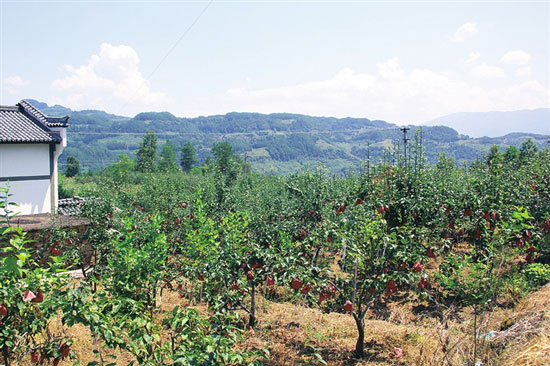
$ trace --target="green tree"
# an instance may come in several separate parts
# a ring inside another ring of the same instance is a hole
[[[155,133],[151,131],[147,131],[141,143],[136,156],[136,170],[140,172],[150,172],[154,171],[155,166],[156,154],[158,144],[157,141],[157,137]]]
[[[214,154],[215,158],[215,164],[217,169],[222,173],[226,175],[230,175],[234,169],[233,165],[234,161],[233,154],[234,156],[234,152],[233,148],[229,142],[223,141],[225,142],[220,142],[213,145],[212,150]]]
[[[533,157],[538,151],[538,147],[533,141],[531,138],[526,139],[528,140],[523,141],[523,142],[520,149],[520,158],[522,162],[526,162],[529,158]]]
[[[518,160],[520,155],[520,153],[518,149],[514,146],[512,145],[508,147],[505,152],[505,160],[508,162],[514,162]]]
[[[160,171],[167,172],[173,172],[178,171],[178,167],[176,158],[176,154],[175,150],[176,146],[169,141],[171,140],[166,140],[165,144],[162,146],[160,155],[159,159],[158,168]]]
[[[80,164],[77,158],[73,156],[68,156],[66,161],[66,165],[65,176],[68,177],[72,177],[80,173]]]
[[[196,152],[195,148],[191,142],[186,142],[181,149],[181,166],[184,172],[188,172],[193,166],[197,161]]]
[[[500,150],[499,146],[497,145],[493,145],[490,150],[487,156],[486,157],[486,164],[489,166],[495,166],[500,163],[502,162],[502,155],[499,150]]]
[[[128,176],[129,173],[136,170],[135,166],[135,162],[126,154],[121,154],[118,156],[119,160],[112,165],[106,168],[104,172],[108,173],[117,179],[121,179]]]

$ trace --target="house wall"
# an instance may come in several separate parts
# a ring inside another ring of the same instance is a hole
[[[55,147],[53,159],[53,175],[52,179],[51,184],[54,190],[53,195],[53,200],[54,200],[52,204],[55,208],[55,212],[57,212],[58,204],[58,170],[58,158],[61,154],[67,145],[67,137],[66,128],[59,127],[61,128],[51,128],[52,131],[59,134],[63,141],[59,144],[56,144]]]
[[[47,144],[0,144],[0,187],[7,187],[9,178],[10,200],[20,205],[13,209],[21,214],[47,213],[51,212],[52,204],[50,185],[50,146]]]

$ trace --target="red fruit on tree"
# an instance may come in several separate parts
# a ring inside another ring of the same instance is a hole
[[[488,212],[484,212],[483,217],[487,220],[491,220],[491,214]]]
[[[397,287],[395,281],[393,280],[389,280],[386,286],[386,296],[388,297],[392,295],[393,293],[397,291]]]
[[[37,296],[30,290],[25,290],[25,292],[23,294],[23,302],[28,302],[35,298]]]
[[[476,228],[474,234],[474,238],[477,239],[481,238],[481,230],[480,226],[476,226]]]
[[[254,274],[250,271],[249,270],[246,274],[246,277],[248,281],[252,281],[254,278]]]
[[[305,295],[308,294],[312,287],[311,284],[307,283],[309,284],[307,284],[302,288],[301,293]]]
[[[232,285],[231,289],[236,291],[239,290],[240,286],[239,283],[236,283]]]
[[[428,280],[426,278],[422,278],[419,282],[418,285],[418,289],[423,290],[424,290],[428,289],[429,285]]]
[[[49,250],[53,257],[54,256],[59,256],[61,252],[60,252],[59,248],[55,247],[50,247]]]
[[[255,264],[252,264],[251,268],[253,269],[257,269],[262,267],[262,265],[258,263],[253,263]]]
[[[59,347],[58,351],[61,355],[63,357],[67,357],[69,354],[71,350],[71,346],[70,346],[65,343],[64,343]]]
[[[359,198],[358,198],[355,203],[357,205],[359,205],[363,204],[363,200]]]
[[[519,239],[515,242],[517,243],[515,244],[517,248],[521,248],[524,247],[525,243],[524,243],[523,239]]]
[[[432,258],[432,259],[436,257],[434,250],[434,248],[430,246],[427,250],[426,254],[428,258]]]
[[[351,312],[353,309],[353,303],[349,300],[347,300],[343,307],[343,309],[347,312]]]
[[[550,219],[547,219],[545,222],[544,228],[547,230],[550,230]]]
[[[34,298],[31,299],[31,302],[36,303],[41,303],[44,299],[44,293],[40,290],[38,290]]]
[[[205,279],[203,274],[201,273],[199,273],[198,276],[200,281],[204,281]]]
[[[267,286],[272,286],[276,283],[275,282],[273,278],[268,276],[266,282]]]
[[[38,363],[39,361],[39,355],[38,351],[34,350],[31,353],[31,362],[34,363]]]
[[[300,289],[302,286],[302,281],[298,279],[293,279],[291,282],[291,288],[295,290]]]
[[[407,267],[406,263],[404,262],[402,262],[400,266],[401,268],[401,269],[405,270]]]
[[[175,224],[177,225],[181,223],[181,218],[177,217],[175,220]]]
[[[528,238],[531,239],[532,237],[532,235],[530,231],[529,230],[525,230],[525,231],[524,235]]]
[[[8,311],[7,310],[6,306],[4,304],[0,304],[0,316],[3,317],[7,316]]]
[[[469,209],[465,209],[463,215],[464,213],[465,218],[466,217],[472,216],[473,212],[472,210],[468,208]]]
[[[384,206],[380,206],[378,210],[379,215],[380,214],[383,214],[385,212],[385,208]]]
[[[419,272],[422,271],[423,267],[422,263],[419,261],[414,264],[413,269],[415,272]]]

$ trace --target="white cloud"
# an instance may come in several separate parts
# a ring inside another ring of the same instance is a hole
[[[84,108],[101,108],[114,112],[125,113],[121,108],[126,107],[130,110],[143,110],[165,106],[170,103],[171,99],[161,92],[152,91],[148,82],[143,76],[138,66],[139,60],[137,53],[132,47],[125,45],[114,46],[108,43],[102,43],[99,53],[91,56],[88,63],[77,67],[66,65],[62,68],[70,75],[63,78],[54,80],[51,86],[59,95],[53,98],[53,102],[62,104],[75,109]]]
[[[478,32],[477,25],[473,23],[466,23],[462,25],[455,31],[455,33],[453,39],[456,42],[464,42],[465,40],[470,38],[474,36]]]
[[[6,77],[3,81],[4,84],[7,85],[16,87],[20,87],[30,85],[30,82],[26,80],[24,80],[19,76],[18,75],[16,76]]]
[[[267,113],[285,112],[342,117],[350,116],[374,119],[382,119],[399,124],[420,123],[446,114],[467,111],[510,110],[550,107],[550,91],[535,80],[515,84],[507,79],[497,85],[483,83],[483,79],[472,79],[462,78],[456,74],[447,74],[425,69],[407,69],[402,67],[397,59],[393,58],[377,64],[378,69],[376,73],[361,73],[345,68],[326,80],[313,81],[294,85],[253,90],[249,88],[232,88],[219,98],[211,97],[196,101],[183,107],[188,115],[204,115],[234,111],[243,111]]]
[[[531,68],[528,66],[522,66],[517,69],[515,75],[518,77],[527,77],[531,76],[532,72]]]
[[[471,75],[478,78],[501,78],[505,76],[505,73],[503,69],[497,66],[489,65],[485,64],[481,64],[472,68],[470,72]]]
[[[470,52],[469,56],[465,59],[461,61],[462,64],[466,66],[471,66],[475,64],[476,64],[480,57],[481,56],[479,52]]]
[[[531,55],[526,52],[522,50],[514,50],[508,52],[501,57],[500,63],[505,64],[512,65],[516,65],[520,66],[527,65],[531,59]]]
[[[30,82],[21,78],[20,76],[16,75],[17,76],[12,76],[4,78],[4,80],[2,80],[2,89],[8,93],[8,94],[15,95],[20,94],[21,91],[20,88],[30,85]]]

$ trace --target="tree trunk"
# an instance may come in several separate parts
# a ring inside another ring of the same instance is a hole
[[[255,286],[254,281],[250,281],[251,283],[251,300],[250,311],[249,316],[250,314],[249,321],[249,327],[253,328],[255,325]]]
[[[353,314],[354,319],[356,323],[356,325],[358,332],[358,336],[355,349],[355,352],[358,357],[361,358],[364,356],[364,335],[365,337],[364,328],[364,323],[363,319],[359,317],[355,314]]]
[[[9,366],[11,365],[11,361],[9,356],[9,348],[6,346],[5,345],[2,349],[3,356],[4,360],[4,364],[5,366]]]

